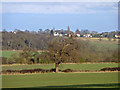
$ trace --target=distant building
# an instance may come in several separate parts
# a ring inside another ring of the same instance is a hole
[[[11,32],[14,34],[16,34],[16,31]]]
[[[59,36],[63,37],[62,36],[64,35],[60,33]]]
[[[120,40],[120,35],[115,35],[115,38],[119,38]]]
[[[84,34],[83,37],[88,37],[88,38],[93,36],[90,34]]]
[[[80,34],[78,33],[74,34],[78,37],[80,37]]]
[[[63,34],[66,36],[67,36],[67,34]]]
[[[58,32],[54,32],[53,36],[54,35],[55,36],[59,36],[59,33]]]
[[[56,30],[55,32],[54,30],[53,36],[60,36],[60,37],[64,36],[64,32],[60,30]]]

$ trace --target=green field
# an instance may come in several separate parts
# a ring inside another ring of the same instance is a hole
[[[110,41],[106,38],[103,38],[102,41],[97,40],[100,38],[80,38],[83,40],[89,42],[90,45],[97,48],[99,52],[100,51],[104,51],[108,49],[110,50],[114,50],[118,48],[118,40],[116,41]]]
[[[2,75],[2,84],[3,88],[111,88],[111,87],[113,88],[118,86],[118,73],[116,72],[96,72],[90,73],[91,72],[87,73],[53,73],[35,74],[31,74],[13,75]],[[99,70],[106,67],[118,67],[118,63],[94,63],[86,64],[82,63],[84,64],[61,64],[59,67],[59,69],[63,70],[66,69],[81,70]],[[109,48],[109,50],[113,50],[117,49],[118,45],[117,44],[117,40],[116,42],[112,41],[105,40],[99,41],[95,39],[96,40],[91,40],[89,39],[91,45],[97,47],[97,50],[101,52],[107,51]],[[10,65],[2,66],[2,70],[14,70],[31,69],[39,68],[44,69],[50,69],[55,67],[54,64],[34,64],[32,65]],[[19,53],[19,51],[2,51],[2,57],[6,57],[9,58],[12,54],[17,53]]]
[[[118,83],[118,73],[116,72],[107,72],[105,73],[55,73],[39,74],[34,74],[18,75],[2,75],[2,84],[3,88],[113,88],[117,87]]]
[[[5,57],[10,58],[11,56],[12,55],[16,53],[18,54],[22,51],[21,50],[11,51],[13,50],[9,51],[2,51],[2,57]],[[37,51],[40,53],[41,55],[41,51]]]
[[[91,64],[93,63],[89,64],[62,64],[58,67],[62,70],[67,69],[69,68],[75,70],[99,70],[106,67],[118,67],[118,63],[97,63]],[[40,68],[45,69],[50,69],[55,67],[54,64],[34,64],[32,65],[14,65],[6,66],[2,66],[2,70],[9,70],[7,69],[11,70],[15,70],[30,69]]]
[[[97,48],[99,51],[104,50],[104,51],[108,49],[110,50],[114,50],[118,48],[118,42],[110,41],[105,41],[107,40],[101,41],[97,41],[91,40],[90,44],[93,46],[97,47]]]
[[[19,51],[14,51],[10,50],[12,51],[2,51],[2,57],[6,57],[9,58],[12,54],[21,52]]]

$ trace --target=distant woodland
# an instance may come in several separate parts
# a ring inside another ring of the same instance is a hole
[[[16,34],[12,32],[3,31],[2,34],[2,49],[5,50],[22,50],[28,47],[30,47],[34,49],[40,50],[44,50],[46,48],[47,42],[51,40],[53,37],[52,38],[49,34],[45,33],[39,33],[41,34],[37,33],[38,34],[34,33],[31,33],[28,31],[29,32],[25,31],[26,32],[21,31],[17,31],[17,32]]]
[[[67,37],[55,37],[50,34],[50,32],[38,32],[40,33],[25,31],[17,31],[17,33],[12,32],[2,31],[2,50],[23,50],[27,48],[31,48],[37,50],[47,50],[49,49],[48,44],[49,43],[56,39],[56,42],[52,43],[52,45],[58,46],[57,41],[59,44],[60,39],[63,38],[69,38]],[[104,41],[99,40],[96,42],[92,42],[92,43],[88,40],[85,41],[81,39],[74,39],[80,43],[79,55],[78,56],[81,58],[77,59],[79,61],[75,61],[75,59],[68,62],[118,62],[118,54],[117,41],[112,41],[108,40]],[[49,60],[54,60],[49,58],[51,57],[48,57],[48,54],[41,54],[44,56],[41,56],[39,55],[41,62],[38,63],[44,62],[42,63],[48,62],[52,62]],[[11,60],[16,61],[22,60],[24,59],[14,60],[12,57]],[[76,55],[78,54],[74,54],[77,52],[72,52],[71,55]],[[55,49],[57,50],[60,48]],[[14,54],[13,56],[15,56]]]
[[[23,31],[15,29],[16,30],[12,31],[8,32],[9,31],[4,30],[1,32],[0,33],[1,35],[2,33],[2,41],[0,41],[1,47],[2,45],[2,50],[22,50],[28,47],[39,50],[45,50],[47,45],[47,42],[52,41],[53,38],[55,38],[57,37],[54,37],[54,33],[56,33],[56,32],[62,35],[63,38],[63,33],[65,38],[66,36],[64,35],[70,33],[72,35],[74,34],[75,37],[75,35],[71,30],[70,32],[70,28],[68,26],[68,30],[58,30],[54,32],[54,30],[51,30],[47,29],[43,31],[42,30],[41,28],[38,32],[34,31],[29,31],[27,30]],[[90,33],[90,31],[86,30],[81,31],[77,30],[76,31],[75,33],[80,34],[80,37],[85,36],[83,35],[90,34],[93,38],[96,37],[94,38],[99,38],[100,40],[105,37],[109,39],[109,41],[113,38],[114,38],[114,42],[115,40],[116,42],[115,33],[117,36],[118,32],[111,32],[99,33],[95,32],[95,31]]]

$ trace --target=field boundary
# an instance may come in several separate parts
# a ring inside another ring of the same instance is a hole
[[[39,73],[34,72],[36,73],[23,73],[25,74],[19,73],[10,73],[8,74],[9,73],[5,74],[1,73],[1,75],[28,75],[32,74],[30,75],[35,74],[43,74],[54,73],[58,74],[57,73],[114,73],[115,72],[119,73],[120,71],[78,71],[76,72],[59,72],[55,73],[57,72],[53,72],[43,73],[39,72]]]
[[[3,64],[0,66],[10,66],[23,65],[47,65],[56,64],[54,63],[51,63],[47,64]],[[112,63],[117,64],[114,62],[88,62],[84,63],[60,63],[63,64],[95,64],[106,63],[110,63],[114,64]],[[118,64],[119,64],[119,63],[118,62]]]

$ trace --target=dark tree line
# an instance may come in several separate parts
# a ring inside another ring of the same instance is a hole
[[[47,42],[48,41],[52,39],[52,37],[49,37],[51,36],[45,33],[42,33],[38,34],[37,32],[37,34],[32,32],[31,34],[28,30],[28,33],[27,31],[23,32],[24,31],[19,31],[16,33],[4,31],[3,33],[2,31],[2,49],[5,50],[21,50],[26,48],[29,47],[34,49],[43,50],[46,48]]]
[[[0,45],[2,42],[2,49],[5,50],[20,50],[24,49],[28,47],[35,49],[41,50],[45,50],[47,45],[47,42],[52,40],[53,38],[53,30],[45,29],[47,30],[43,31],[42,30],[41,28],[38,32],[32,31],[31,32],[27,30],[23,31],[17,30],[16,28],[16,30],[12,32],[8,32],[4,30],[1,32],[0,33],[1,35],[2,33],[2,41],[0,41]],[[119,32],[112,32],[110,33],[102,33],[103,36],[105,37],[109,37],[109,40],[111,40],[111,39],[114,35],[118,33]],[[88,30],[81,30],[80,32],[77,28],[76,33],[80,33],[82,35],[90,33],[90,31]],[[91,33],[95,35],[92,36],[97,37],[101,36],[100,35],[100,34],[95,34],[98,33],[94,31]],[[69,27],[68,29],[69,33],[70,33]],[[61,32],[65,31],[63,30],[59,31]],[[101,38],[98,40],[102,40]],[[115,38],[114,41],[116,40]]]

